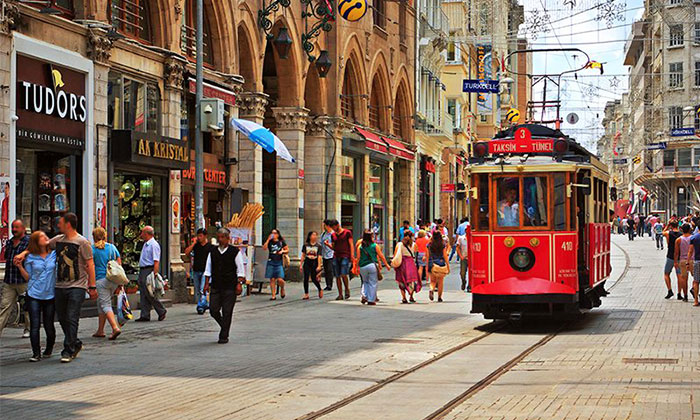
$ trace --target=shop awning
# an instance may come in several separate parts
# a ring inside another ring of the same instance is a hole
[[[434,173],[436,172],[436,168],[433,162],[429,161],[426,161],[425,164],[425,170],[429,172]]]
[[[362,136],[365,140],[365,148],[384,154],[388,154],[389,150],[386,142],[379,136],[366,130],[356,127],[355,126],[355,131]]]
[[[412,161],[415,159],[415,153],[407,148],[405,144],[397,140],[391,138],[385,137],[381,138],[388,144],[389,148],[389,153],[394,156],[404,159]]]

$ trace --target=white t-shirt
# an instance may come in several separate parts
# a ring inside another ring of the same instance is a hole
[[[468,243],[466,235],[460,235],[457,240],[457,244],[460,248],[461,253],[465,258],[468,254]]]

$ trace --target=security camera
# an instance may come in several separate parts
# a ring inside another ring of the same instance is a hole
[[[11,117],[11,120],[14,121],[18,121],[19,119],[19,117],[15,114],[14,113]]]
[[[210,125],[209,127],[211,135],[215,138],[217,139],[221,139],[225,135],[225,131],[224,128],[220,128],[215,126]]]
[[[206,114],[211,114],[213,111],[213,109],[211,105],[208,104],[204,106],[203,111]]]

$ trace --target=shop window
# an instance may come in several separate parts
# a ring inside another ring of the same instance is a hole
[[[152,42],[152,34],[150,18],[149,2],[144,0],[110,0],[110,19],[113,27],[121,33],[129,37],[148,42]]]
[[[697,167],[700,166],[700,147],[696,147],[694,148],[693,157],[693,166]]]
[[[153,83],[145,83],[124,77],[120,74],[111,72],[108,78],[108,122],[113,129],[123,129],[160,134],[161,117],[160,91],[157,85]]]
[[[196,60],[196,4],[195,0],[185,0],[181,24],[181,50],[186,56],[192,60]],[[204,24],[203,39],[203,59],[204,63],[213,66],[213,54],[211,32],[206,6],[205,7],[203,19]]]
[[[554,230],[561,231],[566,229],[566,174],[554,174],[553,178],[554,196]]]
[[[678,149],[678,167],[682,167],[686,168],[691,166],[691,161],[692,149],[688,148],[680,148],[682,149]]]
[[[383,202],[384,194],[384,187],[385,183],[384,176],[384,172],[382,166],[372,163],[370,166],[370,175],[369,179],[370,185],[370,197],[375,205]]]
[[[115,173],[114,180],[114,196],[115,205],[113,215],[114,220],[112,224],[115,228],[114,241],[121,254],[123,267],[128,274],[137,274],[140,253],[143,243],[139,237],[140,231],[146,226],[154,227],[157,241],[163,234],[163,211],[162,207],[163,197],[162,178],[156,176],[140,175],[125,173]],[[161,242],[161,251],[165,246]]]
[[[675,165],[675,159],[676,151],[674,150],[670,150],[666,149],[668,150],[664,150],[663,157],[663,166],[666,167],[674,167]]]
[[[81,182],[78,164],[79,160],[76,156],[58,152],[41,151],[32,149],[17,148],[17,191],[16,208],[16,217],[24,222],[26,226],[43,231],[50,237],[58,235],[57,221],[60,216],[70,211],[77,211],[79,207],[77,191]]]
[[[343,200],[352,201],[358,201],[358,177],[360,172],[357,167],[357,160],[349,156],[343,156],[340,157],[341,179],[341,189]]]
[[[520,227],[520,222],[519,218],[520,202],[519,178],[515,177],[505,177],[498,179],[496,188],[497,192],[497,223],[499,227]]]

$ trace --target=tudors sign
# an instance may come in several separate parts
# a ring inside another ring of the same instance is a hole
[[[84,150],[86,123],[90,107],[85,92],[85,74],[64,67],[51,64],[29,57],[17,55],[17,138],[19,143],[33,143],[38,146],[48,145],[77,150]]]
[[[189,169],[189,149],[186,141],[157,135],[150,133],[145,133],[128,130],[112,130],[111,151],[113,160],[128,163],[137,164],[142,166],[155,167],[167,169]]]

